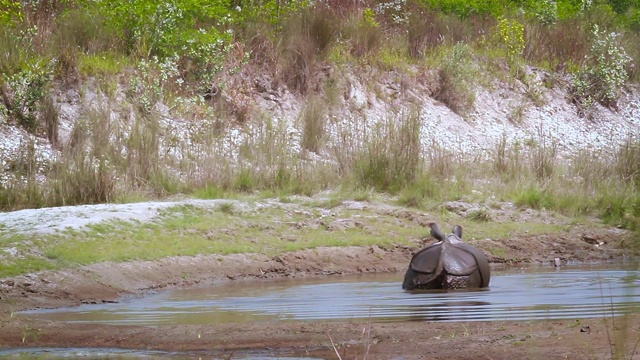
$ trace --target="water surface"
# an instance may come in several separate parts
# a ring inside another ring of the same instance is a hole
[[[137,299],[131,299],[112,304],[86,305],[70,308],[21,312],[22,316],[70,322],[149,325],[174,324],[203,324],[266,321],[352,319],[372,319],[378,321],[404,321],[408,320],[451,321],[523,320],[577,318],[611,316],[640,310],[640,271],[637,264],[594,265],[568,266],[557,269],[550,267],[528,267],[493,270],[490,288],[476,291],[426,291],[408,292],[401,289],[403,273],[379,274],[322,278],[261,281],[241,281],[209,287],[163,291]]]

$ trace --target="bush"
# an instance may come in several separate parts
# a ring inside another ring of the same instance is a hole
[[[555,24],[558,19],[558,6],[556,1],[550,0],[535,0],[527,2],[528,15],[541,23],[546,25],[550,25]]]
[[[280,51],[281,55],[281,76],[290,89],[300,94],[306,94],[318,84],[314,81],[318,63],[325,58],[332,43],[336,36],[336,30],[332,22],[332,18],[330,12],[323,11],[305,11],[298,15],[289,19],[283,32]]]
[[[349,26],[345,29],[345,35],[349,38],[350,50],[351,54],[356,57],[361,57],[370,54],[379,48],[381,44],[382,31],[380,26],[376,20],[373,11],[369,7],[363,10],[363,16],[356,21],[353,25]]]
[[[525,48],[524,31],[524,25],[516,20],[503,18],[498,22],[497,29],[498,43],[512,66],[517,65],[523,54]]]
[[[552,197],[546,191],[535,186],[529,186],[528,188],[520,190],[515,197],[515,205],[523,207],[528,207],[534,209],[539,209],[548,208],[553,205]]]
[[[14,74],[5,74],[6,77],[0,81],[0,113],[3,113],[30,132],[35,133],[40,126],[38,120],[44,97],[47,93],[49,84],[53,77],[53,69],[55,62],[50,62],[40,61],[27,66],[20,71]]]
[[[424,161],[421,155],[420,131],[421,125],[419,112],[411,110],[408,114],[404,114],[397,118],[389,119],[383,123],[379,123],[377,128],[374,132],[374,137],[368,141],[368,145],[356,163],[356,173],[358,184],[361,188],[374,188],[378,190],[395,192],[412,183],[421,172]]]
[[[605,106],[614,107],[625,83],[628,77],[625,67],[631,60],[623,47],[619,44],[618,39],[619,34],[614,32],[608,33],[601,31],[597,25],[594,25],[593,32],[593,42],[587,59],[585,68],[577,74],[574,80],[574,93],[575,99],[579,106],[584,110],[588,109],[597,102]]]
[[[471,53],[471,48],[467,45],[459,43],[453,47],[451,51],[444,59],[442,68],[438,70],[438,87],[434,94],[435,99],[442,102],[448,106],[451,110],[459,115],[463,116],[473,108],[475,100],[475,88],[474,84],[475,70],[472,62]]]
[[[6,26],[10,26],[22,20],[24,16],[22,12],[22,7],[20,1],[8,0],[0,0],[0,26],[4,27]]]
[[[509,10],[513,5],[513,3],[506,5],[504,1],[496,0],[420,0],[421,3],[433,9],[437,9],[446,14],[452,14],[462,18],[467,18],[473,15],[492,15],[495,17],[499,17]]]

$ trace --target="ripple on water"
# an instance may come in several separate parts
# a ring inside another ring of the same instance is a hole
[[[244,281],[210,287],[164,291],[137,299],[132,299],[113,304],[87,305],[70,308],[21,312],[24,316],[71,322],[109,323],[147,325],[170,324],[204,324],[272,320],[373,319],[380,321],[428,320],[433,321],[477,321],[579,318],[609,316],[640,310],[640,272],[637,265],[609,265],[603,266],[573,266],[556,269],[547,267],[510,269],[493,271],[490,288],[476,291],[428,291],[406,292],[401,289],[402,274],[374,274],[316,279],[301,279],[270,281]]]

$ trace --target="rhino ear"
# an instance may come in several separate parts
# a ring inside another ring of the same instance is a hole
[[[443,241],[445,237],[444,235],[439,229],[435,223],[431,223],[429,224],[431,231],[430,229],[431,236],[440,241]]]
[[[454,234],[460,239],[462,239],[462,227],[458,225],[455,225],[453,228],[453,234]]]

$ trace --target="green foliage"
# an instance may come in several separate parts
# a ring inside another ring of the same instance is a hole
[[[620,177],[622,181],[630,183],[634,185],[640,186],[640,137],[637,136],[633,137],[629,137],[625,142],[620,145],[615,154],[615,172]]]
[[[0,79],[0,113],[3,113],[11,119],[15,120],[29,132],[35,133],[38,128],[38,115],[42,101],[48,90],[48,87],[53,77],[54,61],[40,61],[28,65],[16,73],[7,75],[4,79]]]
[[[0,274],[4,277],[11,277],[27,273],[33,273],[39,271],[56,269],[58,266],[55,265],[50,261],[45,258],[33,256],[29,256],[18,260],[17,259],[7,263],[0,261]]]
[[[272,26],[280,27],[284,23],[293,15],[297,14],[310,7],[311,1],[309,0],[245,0],[240,2],[239,9],[236,20],[238,24],[249,24],[253,22],[266,22]]]
[[[637,194],[630,196],[622,194],[609,193],[611,194],[604,194],[599,201],[600,216],[606,224],[632,230],[640,230],[640,195]]]
[[[255,177],[249,169],[242,169],[237,175],[234,181],[233,187],[235,191],[248,193],[253,191],[256,186],[255,181]]]
[[[503,1],[497,0],[420,0],[421,3],[433,9],[437,9],[446,14],[452,14],[462,18],[467,18],[473,15],[491,15],[495,17],[501,16],[513,6],[513,1],[511,4],[507,4]]]
[[[218,26],[232,21],[232,14],[229,9],[230,2],[226,0],[180,0],[172,2],[161,2],[150,0],[136,0],[125,2],[114,2],[106,0],[97,0],[93,2],[86,2],[87,7],[97,6],[107,18],[107,22],[113,26],[132,52],[139,52],[143,55],[171,56],[175,52],[190,44],[192,49],[201,46],[207,47],[216,40],[221,39],[221,34],[212,26]],[[197,33],[205,35],[201,38]]]
[[[428,172],[419,177],[407,187],[403,189],[398,198],[398,203],[404,206],[419,208],[424,208],[428,202],[436,200],[441,196],[443,184],[436,181]]]
[[[102,77],[104,78],[116,76],[123,71],[128,62],[126,58],[114,56],[112,53],[101,53],[101,54],[81,56],[79,60],[79,70],[81,75],[96,77]]]
[[[557,2],[558,19],[561,20],[571,19],[576,17],[581,14],[592,6],[592,0],[562,0]]]
[[[511,65],[517,64],[522,55],[525,48],[524,31],[524,25],[517,21],[512,19],[503,18],[498,21],[497,29],[498,43],[504,52]]]
[[[376,21],[374,12],[369,8],[365,8],[362,18],[357,19],[357,21],[347,25],[342,36],[345,38],[349,39],[350,53],[356,57],[361,57],[372,53],[379,48],[381,44],[382,32],[380,24]]]
[[[378,2],[374,10],[375,13],[382,18],[386,19],[389,24],[393,25],[397,25],[406,24],[410,15],[410,11],[407,7],[407,0],[393,0],[391,1],[386,1]]]
[[[543,24],[547,25],[551,25],[555,23],[558,19],[558,6],[556,1],[552,0],[534,0],[526,2],[528,15],[532,17]]]
[[[373,27],[378,27],[380,26],[378,22],[376,21],[375,16],[375,11],[368,7],[363,10],[363,20],[366,25]]]
[[[137,65],[137,71],[135,76],[130,77],[129,82],[128,95],[143,113],[150,113],[156,104],[164,100],[167,89],[172,87],[179,88],[185,81],[181,78],[177,63],[177,56],[166,58],[162,60],[155,56],[148,60],[142,59]]]
[[[203,199],[216,199],[225,198],[225,194],[224,190],[217,186],[213,184],[211,185],[206,185],[203,187],[194,190],[193,194],[196,198]]]
[[[0,26],[10,26],[18,22],[23,20],[24,16],[22,10],[22,6],[20,1],[10,0],[0,0]]]
[[[438,72],[438,78],[439,86],[437,90],[434,94],[434,98],[444,103],[454,112],[462,116],[473,108],[475,101],[475,84],[474,80],[478,75],[472,60],[472,51],[471,47],[465,44],[457,43],[445,57]]]
[[[548,208],[553,205],[553,200],[549,193],[542,189],[538,187],[534,186],[530,186],[526,188],[518,191],[515,196],[515,205],[522,207],[528,207],[534,209],[539,209]]]
[[[115,2],[104,0],[97,0],[93,2],[86,2],[87,12],[97,6],[106,23],[118,35],[125,47],[127,53],[139,56],[143,59],[153,58],[159,63],[171,58],[181,70],[184,82],[195,82],[195,87],[199,90],[206,86],[211,86],[214,76],[221,70],[223,61],[228,53],[233,36],[232,30],[224,30],[234,22],[237,11],[231,8],[230,0],[207,1],[203,0],[180,0],[172,2],[160,2],[149,0],[137,0],[126,2]]]
[[[628,77],[625,67],[631,60],[624,49],[620,44],[618,39],[619,34],[612,32],[608,33],[597,26],[599,25],[594,25],[593,30],[593,42],[584,69],[578,73],[574,79],[574,94],[577,102],[583,109],[588,110],[594,103],[598,102],[606,106],[615,106],[621,91]]]
[[[465,218],[466,218],[473,221],[480,222],[487,222],[491,220],[491,216],[487,209],[481,208],[482,209],[478,209],[472,210],[465,214]]]

